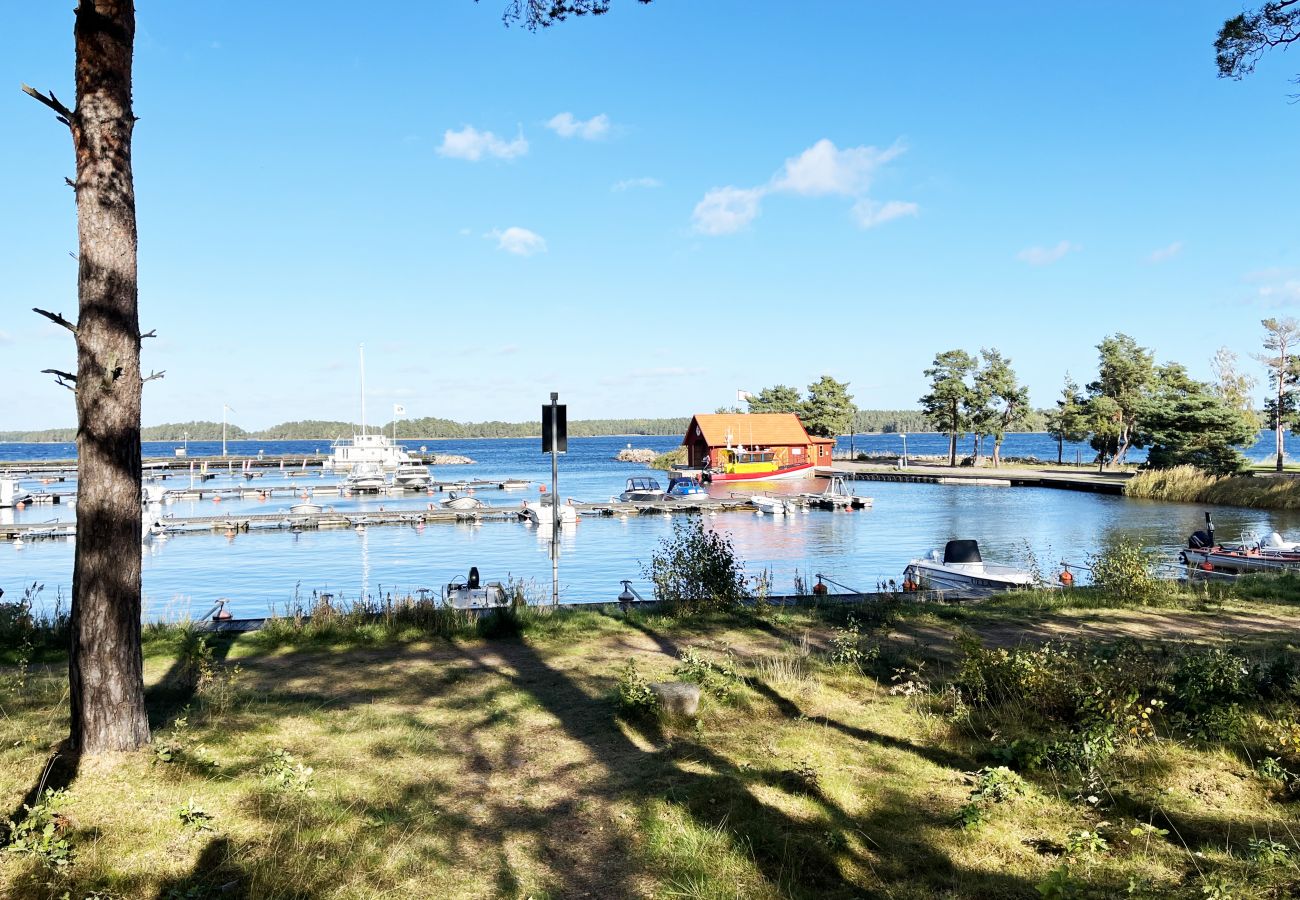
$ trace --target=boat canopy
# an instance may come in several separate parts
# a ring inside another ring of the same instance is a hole
[[[663,491],[657,480],[653,478],[629,478],[627,481],[626,491]]]
[[[982,559],[977,541],[973,540],[950,540],[945,544],[943,563],[981,563]]]

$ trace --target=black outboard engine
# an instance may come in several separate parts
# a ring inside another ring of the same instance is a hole
[[[981,563],[982,559],[976,540],[950,540],[945,545],[943,562],[948,563]]]
[[[1192,549],[1200,549],[1207,548],[1212,546],[1212,540],[1209,534],[1202,530],[1198,530],[1191,535],[1188,540],[1188,547]]]
[[[470,568],[467,581],[467,587],[470,589],[478,589],[480,586],[480,578],[479,571],[476,566]]]

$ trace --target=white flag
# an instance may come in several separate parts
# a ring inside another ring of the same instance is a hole
[[[747,391],[741,390],[737,390],[737,402],[746,402],[752,399],[754,395]]]
[[[404,416],[406,412],[404,405],[394,404],[394,416]]]

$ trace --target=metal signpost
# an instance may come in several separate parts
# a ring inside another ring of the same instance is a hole
[[[542,452],[551,452],[552,479],[551,484],[552,514],[550,551],[552,563],[552,578],[553,582],[552,601],[553,605],[558,605],[558,573],[559,539],[561,515],[558,487],[558,453],[567,451],[567,407],[558,403],[558,392],[552,392],[550,396],[550,404],[542,406]]]

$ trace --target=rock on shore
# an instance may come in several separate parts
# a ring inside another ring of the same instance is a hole
[[[655,450],[647,449],[634,449],[629,447],[621,450],[614,458],[616,461],[645,464],[653,462],[658,455]]]
[[[432,464],[436,466],[443,465],[466,465],[473,464],[474,460],[468,457],[459,455],[453,455],[435,454],[432,459]]]

